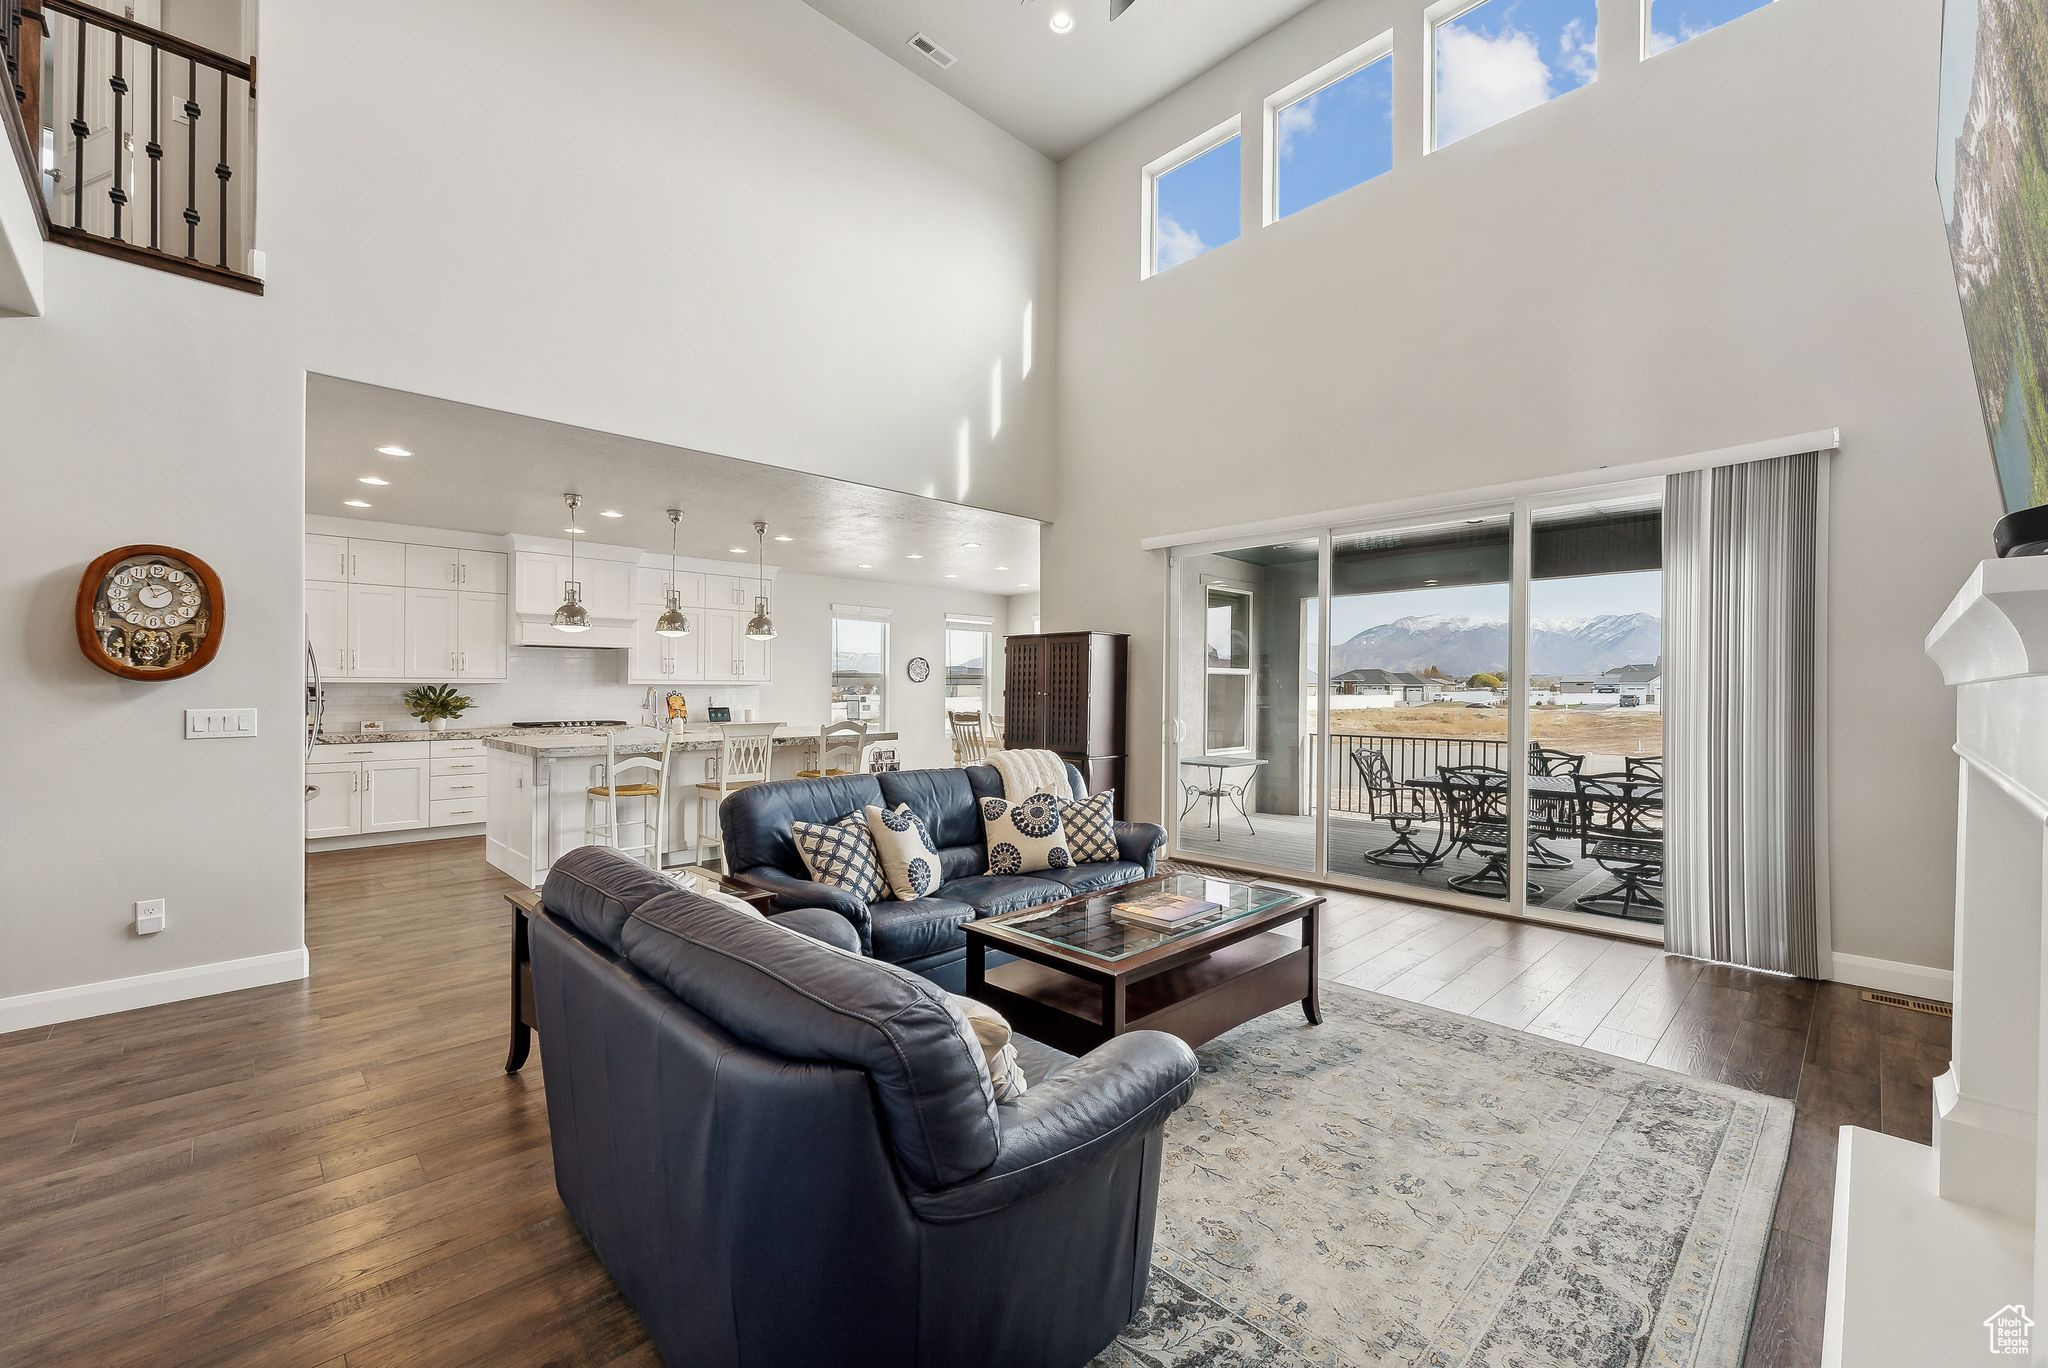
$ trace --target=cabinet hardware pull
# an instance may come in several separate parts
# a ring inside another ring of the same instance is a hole
[[[349,558],[350,566],[350,576],[352,580],[359,573],[358,566],[358,558],[352,553]]]

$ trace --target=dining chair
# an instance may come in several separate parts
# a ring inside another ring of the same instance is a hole
[[[859,772],[870,724],[864,721],[843,720],[833,722],[821,728],[817,757],[817,768],[798,771],[797,778],[836,777]]]
[[[715,778],[695,784],[697,831],[693,864],[705,865],[709,849],[722,846],[717,817],[718,808],[731,793],[769,780],[774,738],[782,723],[719,723],[721,738]]]
[[[586,793],[585,844],[607,846],[658,870],[665,847],[667,826],[666,780],[673,737],[667,730],[647,727],[629,727],[605,731],[605,758],[601,765],[592,765]],[[638,800],[638,810],[622,825],[637,829],[637,842],[628,845],[621,840],[621,806],[623,800]],[[654,754],[619,755],[622,741],[637,735],[651,741],[657,748]]]
[[[1486,766],[1445,766],[1438,769],[1442,801],[1452,829],[1451,853],[1463,850],[1482,861],[1477,871],[1448,878],[1450,887],[1488,897],[1505,898],[1509,895],[1509,858],[1513,843],[1512,825],[1508,810],[1508,777],[1504,771]],[[1532,899],[1541,895],[1540,887],[1531,880],[1526,885],[1526,895]]]
[[[1544,868],[1563,868],[1571,863],[1567,857],[1542,844],[1544,839],[1572,839],[1576,834],[1575,804],[1570,798],[1535,796],[1529,802],[1529,859]],[[1531,776],[1551,778],[1569,778],[1580,773],[1585,757],[1581,754],[1545,747],[1532,738],[1528,747],[1528,771]]]
[[[984,763],[990,749],[987,736],[983,729],[983,718],[980,712],[949,713],[948,718],[952,736],[956,765],[963,766]]]
[[[1664,858],[1661,787],[1629,782],[1630,775],[1574,775],[1582,857],[1592,860],[1615,881],[1609,886],[1579,897],[1573,904],[1579,909],[1631,919],[1663,921],[1664,904],[1655,894],[1663,882]]]
[[[1372,820],[1386,822],[1394,834],[1393,842],[1364,854],[1364,859],[1377,865],[1421,870],[1433,866],[1440,858],[1440,850],[1425,849],[1414,838],[1419,825],[1437,819],[1422,795],[1427,792],[1398,785],[1383,751],[1369,747],[1357,747],[1350,752],[1350,761],[1359,775],[1367,798],[1367,816]],[[1437,845],[1442,842],[1440,826]]]
[[[1649,779],[1661,782],[1664,777],[1664,756],[1660,755],[1624,757],[1624,771],[1627,778],[1634,779]]]

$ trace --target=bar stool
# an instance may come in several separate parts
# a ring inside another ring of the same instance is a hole
[[[818,768],[798,771],[796,778],[836,777],[859,772],[861,759],[865,749],[865,737],[871,725],[863,721],[846,720],[830,723],[821,729],[818,750]]]
[[[720,723],[721,739],[715,780],[696,784],[698,830],[693,863],[704,866],[708,849],[723,846],[717,818],[718,807],[730,793],[769,780],[774,736],[781,723]]]
[[[585,843],[609,847],[658,869],[666,836],[666,804],[663,798],[671,745],[669,733],[650,728],[627,728],[605,732],[606,754],[602,766],[592,765],[591,776],[594,782],[586,789]],[[640,754],[618,757],[620,735],[637,730],[657,739],[658,750],[653,756]],[[637,816],[625,825],[638,828],[639,843],[623,845],[620,835],[620,806],[624,799],[640,799]],[[652,778],[634,779],[641,774]]]

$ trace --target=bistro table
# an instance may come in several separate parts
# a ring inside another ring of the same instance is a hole
[[[1246,755],[1207,755],[1184,757],[1180,762],[1183,768],[1199,770],[1207,775],[1206,781],[1183,781],[1186,802],[1180,814],[1183,818],[1206,798],[1210,804],[1210,824],[1215,831],[1215,839],[1221,840],[1220,809],[1225,800],[1235,806],[1251,834],[1257,834],[1244,803],[1244,794],[1256,775],[1256,771],[1268,763],[1267,759]],[[1231,784],[1227,782],[1228,773],[1236,768],[1250,771],[1241,783]]]

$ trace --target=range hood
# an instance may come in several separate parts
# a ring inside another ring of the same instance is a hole
[[[515,535],[509,537],[512,567],[512,644],[533,647],[628,649],[634,644],[633,574],[642,553],[637,548],[578,544],[575,549],[575,574],[582,587],[582,601],[589,615],[589,629],[578,633],[563,632],[552,625],[553,614],[563,600],[563,586],[571,572],[568,540]]]

